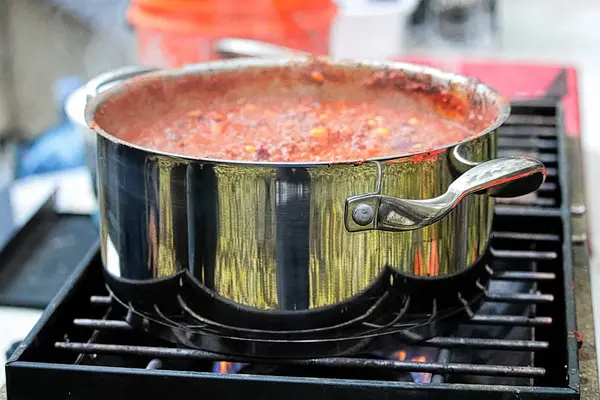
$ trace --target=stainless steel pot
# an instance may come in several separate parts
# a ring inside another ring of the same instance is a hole
[[[166,113],[177,99],[166,96],[159,88],[206,75],[214,76],[213,85],[233,71],[247,73],[249,78],[312,67],[308,58],[268,60],[242,59],[201,64],[180,69],[155,72],[124,82],[135,73],[107,75],[102,83],[113,85],[92,99],[86,111],[86,121],[98,134],[98,174],[102,256],[109,285],[126,302],[150,302],[166,295],[156,288],[182,286],[182,278],[195,284],[197,298],[215,303],[210,320],[229,325],[260,324],[260,318],[281,318],[281,326],[299,326],[295,318],[313,314],[312,326],[330,323],[332,314],[339,321],[350,320],[371,307],[382,287],[389,286],[391,281],[438,280],[464,273],[483,256],[488,246],[494,206],[493,196],[517,196],[536,190],[545,178],[545,169],[539,161],[523,157],[496,159],[496,130],[509,116],[509,102],[488,86],[465,77],[415,65],[389,62],[328,62],[328,68],[357,78],[346,85],[348,93],[360,91],[365,78],[376,72],[400,72],[428,103],[433,111],[479,131],[475,138],[418,153],[339,164],[319,163],[282,163],[195,159],[139,147],[122,140],[129,124]],[[466,99],[470,107],[449,115],[446,109],[452,98]],[[242,322],[240,315],[254,316]]]

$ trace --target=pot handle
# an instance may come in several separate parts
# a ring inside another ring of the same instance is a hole
[[[483,191],[488,192],[501,188],[509,188],[512,196],[517,197],[535,191],[545,181],[546,171],[544,165],[538,160],[527,157],[503,157],[476,165],[457,178],[443,195],[431,199],[417,200],[404,199],[382,195],[377,193],[354,196],[346,199],[345,218],[346,229],[351,232],[371,230],[396,231],[406,231],[418,229],[432,224],[442,219],[468,195]]]
[[[530,190],[529,188],[533,187],[537,188],[536,184],[538,179],[537,175],[535,173],[529,177],[524,178],[504,184],[493,187],[479,194],[485,194],[497,198],[508,198],[517,197],[535,190],[535,189]],[[480,164],[480,162],[471,161],[463,155],[469,151],[462,145],[457,145],[449,154],[450,160],[453,168],[456,174],[456,178],[472,168]]]
[[[224,38],[217,41],[214,46],[217,53],[224,59],[235,58],[243,58],[247,57],[252,58],[289,57],[294,56],[307,56],[310,54],[282,46],[275,45],[270,43],[257,40],[236,38]]]
[[[105,90],[122,83],[126,80],[158,70],[158,68],[150,67],[126,66],[121,68],[100,74],[88,81],[86,86],[87,98],[88,101],[102,93]]]

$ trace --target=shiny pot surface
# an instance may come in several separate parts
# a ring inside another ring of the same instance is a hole
[[[246,59],[202,64],[181,69],[154,72],[113,86],[92,100],[86,112],[86,121],[98,134],[98,185],[101,220],[101,247],[107,278],[123,297],[128,297],[126,287],[150,287],[186,276],[204,295],[233,309],[262,314],[290,316],[323,311],[336,306],[341,314],[355,300],[371,305],[378,287],[389,285],[389,280],[438,279],[464,273],[484,254],[488,245],[495,201],[489,196],[516,196],[536,190],[546,175],[542,163],[528,158],[496,159],[496,128],[508,118],[509,102],[485,85],[460,76],[410,64],[381,62],[357,63],[329,62],[330,70],[356,75],[357,83],[376,71],[402,71],[406,79],[403,88],[416,88],[411,95],[422,96],[433,111],[479,133],[469,140],[416,154],[336,164],[323,163],[270,163],[196,159],[145,149],[122,140],[128,124],[167,112],[174,99],[164,95],[152,98],[158,84],[168,86],[203,75],[225,76],[230,71],[246,71],[249,77],[311,67],[308,59],[266,60]],[[453,98],[468,99],[469,109],[446,110]],[[109,77],[113,84],[133,74],[116,75]],[[347,86],[348,94],[360,90],[359,84]]]

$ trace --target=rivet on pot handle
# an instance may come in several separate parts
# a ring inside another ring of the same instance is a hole
[[[516,197],[537,190],[545,180],[546,172],[544,165],[538,160],[527,157],[503,157],[479,164],[468,170],[453,182],[445,193],[435,198],[420,200],[410,200],[376,194],[368,194],[356,196],[347,199],[345,217],[346,229],[351,232],[370,230],[399,231],[405,231],[417,229],[433,224],[444,217],[468,195],[483,191],[492,192],[495,188],[510,187],[512,196]],[[516,186],[519,181],[524,183]]]
[[[159,70],[153,67],[126,66],[121,68],[100,74],[88,81],[86,88],[88,101],[95,97],[104,91],[129,79],[152,72]]]

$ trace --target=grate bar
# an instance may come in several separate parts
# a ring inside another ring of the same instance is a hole
[[[533,327],[542,326],[547,326],[552,324],[552,317],[531,317],[515,315],[477,315],[479,314],[473,316],[470,320],[464,323],[468,325],[490,325],[513,326]]]
[[[517,271],[503,271],[499,272],[493,274],[493,279],[497,280],[518,281],[541,281],[556,280],[556,273],[533,272]]]
[[[558,161],[558,155],[553,153],[540,153],[542,154],[535,153],[530,155],[543,163],[547,165],[548,164],[556,164]],[[515,149],[509,150],[498,150],[498,157],[515,156],[520,156],[524,155],[522,151]]]
[[[549,153],[541,153],[543,154],[538,154],[536,155],[537,159],[545,164],[547,164],[554,163],[554,164],[558,163],[558,156],[557,154]]]
[[[557,149],[557,140],[551,139],[544,139],[532,137],[526,138],[508,137],[498,137],[498,146],[505,150],[508,149],[515,149],[513,148],[522,149],[549,150]]]
[[[558,156],[557,154],[549,153],[542,153],[536,155],[537,159],[542,162],[542,163],[547,164],[553,163],[554,164],[558,163]]]
[[[493,256],[497,258],[508,259],[536,260],[552,260],[557,259],[558,256],[556,252],[552,251],[538,251],[518,250],[514,250],[492,249],[491,251]]]
[[[528,293],[489,293],[486,297],[488,301],[494,302],[517,303],[532,303],[537,304],[546,303],[550,303],[554,301],[554,296],[550,294]]]
[[[561,217],[561,212],[560,208],[548,208],[530,207],[519,205],[507,205],[497,204],[494,212],[496,216],[523,217]]]
[[[538,188],[538,192],[547,192],[554,191],[558,190],[558,186],[556,183],[552,182],[545,182]]]
[[[76,319],[72,322],[75,326],[82,327],[97,329],[118,330],[131,330],[132,328],[130,324],[125,321],[117,320],[109,320],[87,319]]]
[[[439,353],[437,361],[438,363],[445,364],[449,363],[451,358],[451,353],[449,349],[442,348]],[[436,374],[432,376],[431,382],[437,384],[443,383],[445,379],[443,375],[439,374]]]
[[[110,305],[112,300],[110,296],[91,296],[90,299],[90,303],[98,305]]]
[[[558,176],[558,172],[557,168],[546,168],[546,174],[547,178],[554,178]]]
[[[439,347],[450,348],[464,348],[479,349],[502,350],[508,350],[515,351],[524,350],[531,351],[544,350],[549,347],[549,343],[544,341],[518,340],[497,339],[477,338],[440,337],[435,337],[424,342],[425,344]]]
[[[495,239],[523,240],[528,241],[549,241],[556,242],[560,241],[560,235],[555,234],[533,233],[510,232],[506,231],[494,231],[492,237]]]
[[[516,316],[494,315],[474,315],[469,321],[465,321],[466,324],[488,325],[535,326],[550,325],[553,320],[549,317],[536,317]],[[130,324],[124,321],[118,320],[81,319],[76,319],[72,322],[75,326],[95,329],[118,330],[129,330],[133,329]]]
[[[517,125],[515,128],[517,127],[532,133],[536,133],[544,129],[556,135],[556,129],[557,117],[555,116],[532,115],[526,114],[512,114],[507,120],[500,130],[504,133],[509,127],[505,125]]]
[[[547,207],[556,205],[556,200],[552,198],[547,198],[539,197],[529,203],[536,206],[538,206]]]
[[[546,208],[551,208],[557,204],[556,199],[547,197],[537,197],[533,198],[519,197],[511,198],[497,199],[497,205],[501,205],[521,207],[533,207],[537,208],[541,207]]]
[[[278,365],[292,365],[306,367],[328,367],[368,369],[404,372],[422,372],[440,374],[467,374],[510,377],[542,377],[546,373],[545,368],[495,365],[458,364],[425,363],[390,360],[355,358],[326,358],[302,360],[259,360],[261,364]],[[55,342],[55,348],[87,354],[95,354],[99,353],[108,354],[141,356],[159,359],[169,358],[174,359],[191,359],[213,361],[254,362],[259,361],[231,357],[214,354],[195,349],[116,345],[69,342]]]
[[[497,205],[501,205],[517,207],[544,208],[549,208],[553,207],[557,204],[557,200],[553,197],[542,197],[534,196],[533,198],[529,195],[519,197],[511,198],[504,198],[496,200]]]

